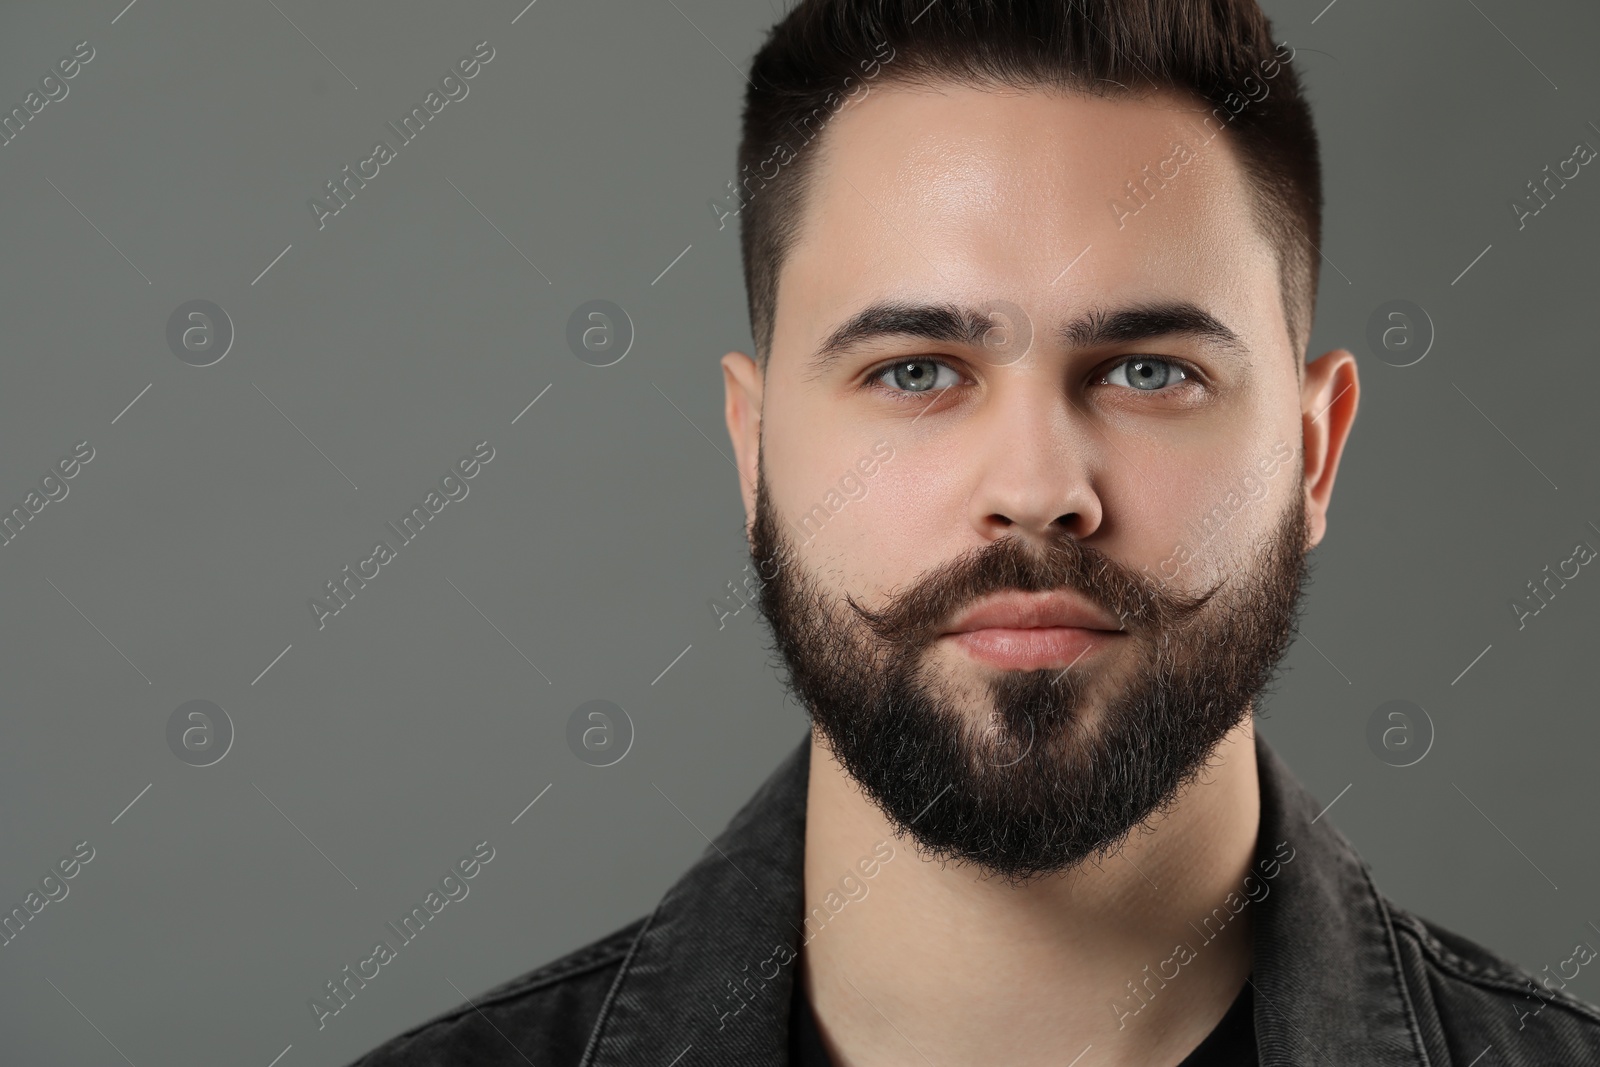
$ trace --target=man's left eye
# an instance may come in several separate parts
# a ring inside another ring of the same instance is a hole
[[[1126,386],[1141,391],[1157,391],[1169,385],[1187,379],[1187,375],[1177,364],[1171,361],[1152,357],[1134,357],[1115,365],[1106,375],[1104,381],[1110,384]]]

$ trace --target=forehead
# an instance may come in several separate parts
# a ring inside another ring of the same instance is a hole
[[[934,88],[881,86],[831,118],[812,165],[800,229],[780,271],[773,360],[793,363],[854,310],[876,300],[1016,301],[1043,327],[1071,318],[1085,306],[1183,299],[1222,317],[1257,344],[1272,343],[1283,330],[1275,252],[1254,223],[1246,178],[1225,134],[1213,136],[1200,103],[1176,94],[1110,99],[1046,90],[984,89],[951,84]]]

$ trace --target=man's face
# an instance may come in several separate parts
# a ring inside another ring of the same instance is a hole
[[[822,741],[875,802],[928,851],[1020,879],[1064,869],[1111,847],[1174,798],[1248,708],[1287,647],[1309,547],[1322,535],[1321,508],[1308,520],[1302,459],[1302,389],[1280,305],[1277,259],[1254,223],[1242,171],[1222,137],[1205,144],[1193,106],[1175,97],[1111,100],[947,86],[938,92],[883,88],[831,120],[812,174],[802,231],[782,269],[771,357],[759,387],[757,478],[744,491],[765,616]],[[995,593],[1069,614],[1002,617],[957,635]],[[895,307],[818,365],[817,349],[864,308]]]

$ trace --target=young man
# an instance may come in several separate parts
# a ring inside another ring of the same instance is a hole
[[[803,0],[775,29],[750,71],[737,209],[757,356],[725,355],[726,420],[737,456],[762,609],[814,729],[650,916],[382,1046],[362,1064],[876,1065],[1539,1064],[1600,1063],[1600,1012],[1382,898],[1358,856],[1252,727],[1253,706],[1291,640],[1310,549],[1324,538],[1337,465],[1358,409],[1356,361],[1342,348],[1305,361],[1316,291],[1321,198],[1317,143],[1292,60],[1251,0]]]

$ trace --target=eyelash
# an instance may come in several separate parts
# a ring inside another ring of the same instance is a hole
[[[947,369],[961,377],[965,377],[957,366],[949,361],[933,357],[911,357],[897,359],[881,365],[870,371],[861,387],[897,398],[926,398],[930,394],[941,395],[952,390],[955,386],[921,392],[897,389],[883,384],[881,379],[899,366],[909,363],[927,363]],[[1165,388],[1156,390],[1139,390],[1129,386],[1121,387],[1126,391],[1136,393],[1143,392],[1155,394],[1173,391],[1178,383],[1189,381],[1199,384],[1204,379],[1196,368],[1184,361],[1168,357],[1134,355],[1122,358],[1095,376],[1095,384],[1102,384],[1114,370],[1139,361],[1164,363],[1176,371],[1180,377]]]

